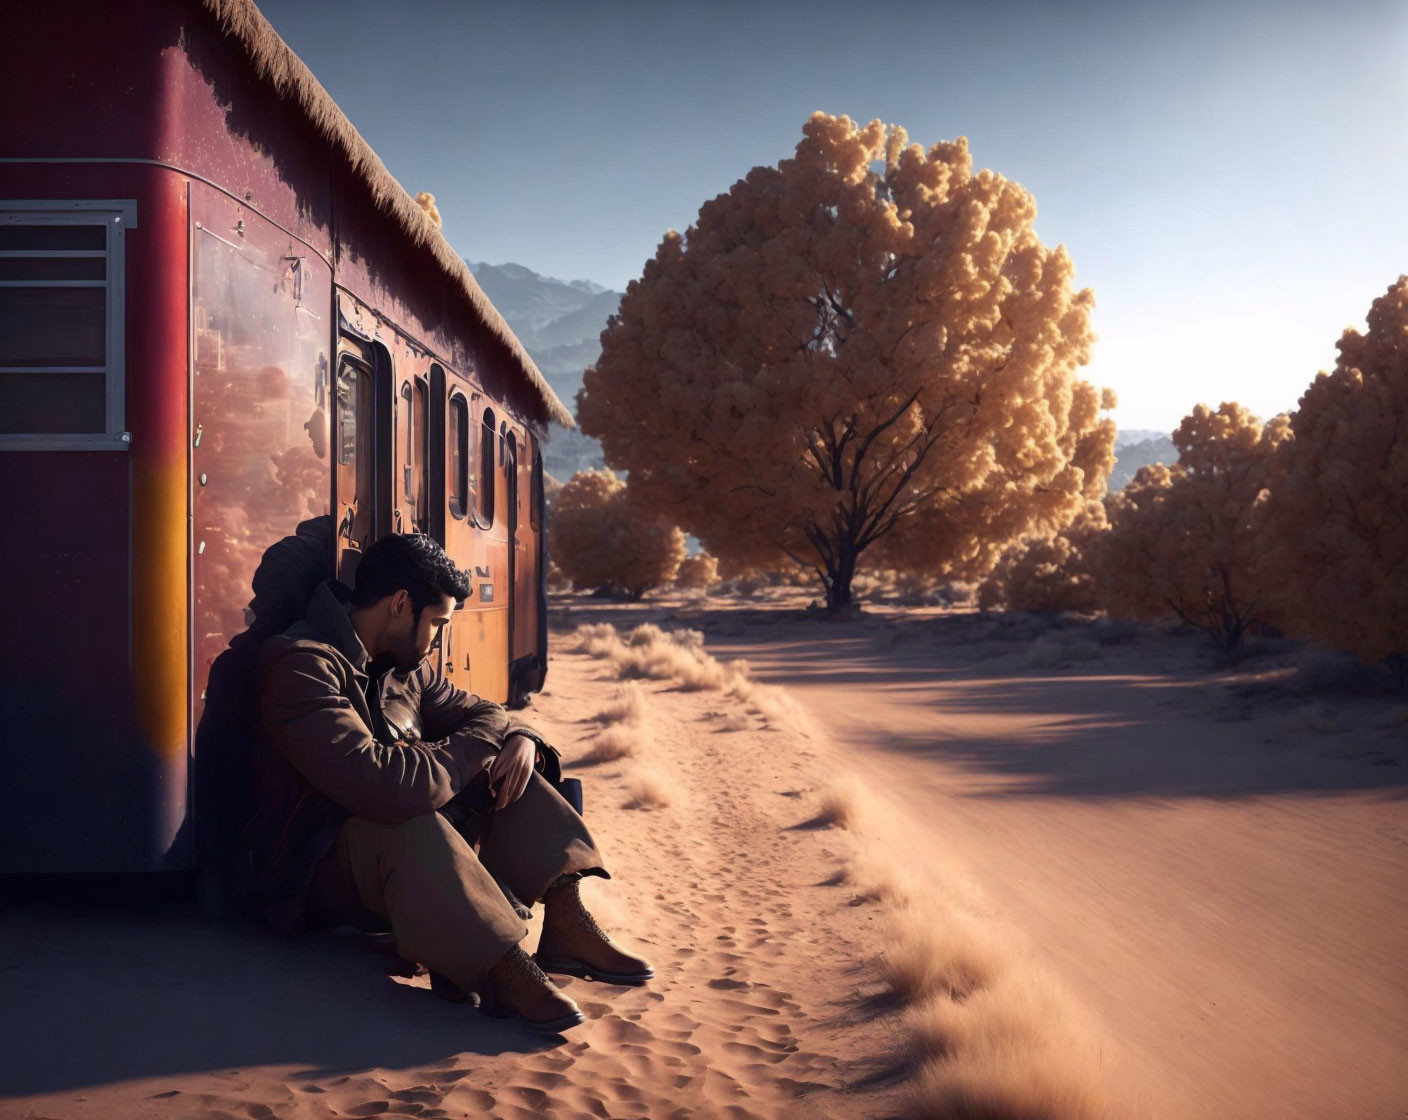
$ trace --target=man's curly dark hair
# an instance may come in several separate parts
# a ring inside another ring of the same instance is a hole
[[[424,607],[448,595],[460,604],[469,596],[471,589],[469,576],[457,567],[437,541],[425,534],[389,534],[376,541],[367,551],[357,567],[352,602],[358,608],[367,607],[400,590],[408,591],[417,619]]]

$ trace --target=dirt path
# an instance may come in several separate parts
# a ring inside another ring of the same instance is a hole
[[[830,730],[853,772],[907,818],[916,862],[931,852],[964,868],[995,908],[1105,1026],[1111,1098],[1119,1109],[1160,1118],[1368,1120],[1408,1117],[1408,760],[1403,711],[1384,702],[1305,702],[1220,686],[1184,642],[1151,640],[1105,647],[1080,636],[994,642],[977,630],[880,617],[849,628],[712,616],[711,649],[720,656],[746,656],[758,678],[786,685]]]

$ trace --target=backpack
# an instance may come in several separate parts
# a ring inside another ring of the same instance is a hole
[[[212,663],[206,688],[204,709],[195,733],[192,818],[197,866],[219,879],[229,878],[245,828],[254,814],[256,797],[253,758],[257,699],[253,678],[259,650],[264,641],[303,619],[314,590],[331,575],[333,528],[331,514],[300,522],[294,533],[274,543],[264,552],[253,576],[249,624]]]

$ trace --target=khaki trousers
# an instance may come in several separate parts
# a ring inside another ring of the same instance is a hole
[[[571,872],[606,874],[584,821],[536,772],[519,800],[491,815],[478,855],[440,812],[426,813],[393,825],[352,817],[343,824],[333,851],[317,868],[307,897],[310,925],[359,924],[372,914],[390,923],[400,954],[446,976],[467,992],[479,986],[486,974],[529,932],[495,881],[496,877],[521,900],[532,905],[558,877]]]

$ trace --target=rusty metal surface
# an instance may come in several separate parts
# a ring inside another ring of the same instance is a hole
[[[343,512],[333,499],[354,489],[336,465],[337,284],[359,305],[396,387],[432,386],[431,362],[441,363],[445,380],[426,399],[426,418],[444,421],[447,398],[457,392],[469,403],[469,473],[477,472],[481,417],[492,409],[496,510],[488,529],[447,509],[449,460],[439,426],[418,435],[431,441],[416,460],[404,438],[381,464],[375,484],[381,515],[357,526],[363,541],[389,528],[441,527],[448,550],[473,577],[473,595],[457,618],[451,679],[494,699],[506,699],[508,659],[534,644],[530,595],[512,591],[504,440],[511,425],[525,465],[529,422],[541,413],[534,395],[497,350],[480,338],[441,278],[306,124],[265,87],[197,9],[178,0],[141,0],[133,7],[57,1],[24,8],[9,29],[29,43],[62,45],[63,66],[46,48],[17,52],[0,77],[0,100],[30,107],[6,122],[6,154],[71,162],[0,164],[0,198],[135,198],[141,218],[127,240],[127,453],[7,453],[3,466],[21,484],[0,489],[0,516],[43,544],[11,553],[5,569],[23,642],[0,654],[0,701],[7,786],[0,815],[0,870],[130,870],[191,865],[188,762],[212,663],[247,623],[252,576],[265,550],[308,519]],[[533,549],[526,471],[519,485],[516,566],[528,579]],[[413,500],[405,501],[404,467],[413,468]],[[397,413],[375,403],[394,437]]]
[[[193,275],[192,542],[195,720],[200,720],[210,667],[232,638],[249,625],[253,576],[265,551],[304,521],[330,513],[332,480],[330,422],[331,276],[324,262],[289,245],[289,238],[255,213],[210,190],[193,188]]]

